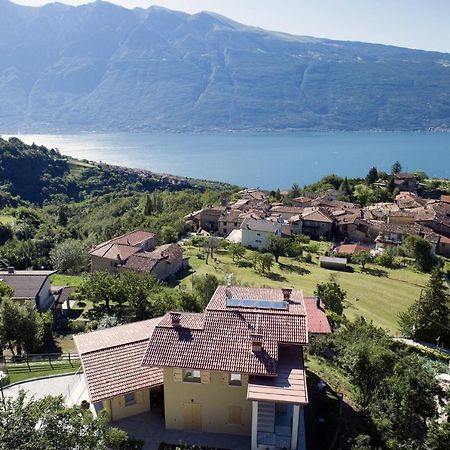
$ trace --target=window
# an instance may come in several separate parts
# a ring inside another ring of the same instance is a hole
[[[242,377],[240,373],[230,373],[229,376],[229,385],[234,386],[241,386],[242,384]]]
[[[234,222],[234,226],[237,227],[238,226],[238,222]]]
[[[242,424],[242,408],[238,406],[230,406],[229,409],[229,414],[228,421],[230,424],[234,424],[238,425]]]
[[[125,402],[125,406],[130,406],[136,404],[135,392],[131,392],[124,395]]]
[[[188,382],[200,383],[201,381],[201,375],[200,370],[186,369],[184,370],[183,371],[183,381]]]

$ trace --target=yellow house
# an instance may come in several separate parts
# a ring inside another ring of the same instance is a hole
[[[165,424],[167,429],[247,435],[251,436],[251,450],[265,449],[291,449],[304,448],[304,407],[308,402],[305,371],[303,363],[303,346],[308,343],[308,333],[316,330],[307,327],[307,314],[302,292],[289,289],[261,289],[225,286],[219,286],[210,301],[204,313],[170,313],[165,315],[153,330],[143,361],[143,366],[163,368]],[[313,327],[326,320],[324,312],[317,305]],[[311,303],[310,308],[315,308],[316,303]]]
[[[163,410],[160,402],[162,396],[163,370],[155,367],[143,367],[141,362],[154,328],[162,318],[148,320],[82,334],[74,336],[75,343],[79,353],[85,377],[90,402],[94,404],[96,410],[106,409],[110,422],[152,410]]]

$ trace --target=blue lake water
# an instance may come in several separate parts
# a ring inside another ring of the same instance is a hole
[[[299,132],[295,133],[232,133],[200,134],[141,133],[79,134],[67,135],[18,135],[27,143],[35,143],[59,149],[61,153],[82,159],[106,162],[112,164],[147,169],[160,173],[167,173],[184,176],[230,182],[243,186],[260,187],[265,189],[288,188],[295,182],[303,185],[316,181],[326,174],[333,173],[344,176],[365,176],[371,166],[388,171],[395,160],[400,160],[405,171],[423,170],[430,176],[450,179],[450,133],[422,133],[400,132],[362,133],[332,132]]]

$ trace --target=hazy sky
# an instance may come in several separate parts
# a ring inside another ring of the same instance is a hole
[[[282,31],[294,34],[340,39],[382,43],[408,47],[450,52],[450,0],[160,0],[155,2],[151,0],[114,0],[113,2],[130,8],[138,6],[145,7],[155,4],[172,9],[194,13],[204,10],[214,11],[240,22],[272,30]],[[50,2],[43,0],[13,0],[17,3],[36,6]],[[77,5],[88,2],[81,0],[62,0],[62,3]]]

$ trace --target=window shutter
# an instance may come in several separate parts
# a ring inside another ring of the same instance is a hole
[[[229,383],[229,374],[226,372],[222,372],[222,381],[224,385],[228,385]]]
[[[175,382],[182,382],[182,369],[178,368],[174,368],[173,371],[173,378]]]
[[[208,371],[201,371],[201,383],[204,384],[210,384],[210,372]]]

